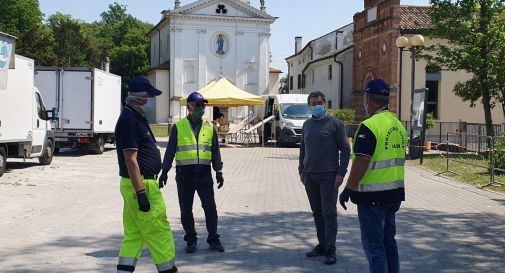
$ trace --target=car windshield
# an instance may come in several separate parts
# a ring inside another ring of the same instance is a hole
[[[297,103],[299,104],[282,104],[281,107],[281,111],[282,115],[284,118],[297,119],[305,119],[310,118],[311,114],[307,104]]]

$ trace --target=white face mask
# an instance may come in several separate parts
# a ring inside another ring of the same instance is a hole
[[[149,97],[148,99],[147,97],[147,101],[144,105],[140,106],[139,106],[146,115],[148,113],[155,109],[156,104],[156,100],[155,97]]]
[[[365,118],[369,118],[370,116],[368,108],[368,103],[369,105],[366,94],[364,97],[363,95],[363,102],[365,113]]]

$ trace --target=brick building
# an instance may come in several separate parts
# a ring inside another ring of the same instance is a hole
[[[400,120],[406,121],[410,119],[412,71],[411,53],[407,50],[400,52],[396,45],[396,39],[403,35],[408,37],[417,34],[423,34],[433,26],[429,17],[430,6],[417,6],[401,5],[399,0],[364,0],[364,11],[354,15],[354,24],[353,83],[352,106],[355,110],[357,122],[363,120],[364,114],[361,93],[368,81],[378,78],[382,78],[391,84],[390,110],[398,115]],[[415,64],[416,67],[414,89],[428,88],[427,111],[432,113],[437,122],[454,122],[463,121],[473,123],[484,123],[483,105],[478,101],[476,106],[472,107],[469,102],[465,102],[459,97],[455,95],[453,89],[456,84],[469,80],[472,75],[464,71],[429,71],[426,61],[418,59]],[[493,123],[500,124],[505,122],[503,111],[498,107],[492,110]],[[425,46],[449,43],[445,40],[425,37]]]
[[[399,51],[395,43],[397,38],[403,34],[405,35],[419,33],[430,27],[430,23],[427,13],[430,7],[416,6],[400,6],[400,0],[365,0],[365,10],[354,15],[354,62],[353,95],[352,97],[353,107],[356,111],[358,121],[363,119],[363,111],[362,100],[360,94],[366,85],[367,82],[373,79],[381,78],[393,85],[390,100],[390,109],[394,112],[398,112],[399,90],[398,85],[399,79]]]

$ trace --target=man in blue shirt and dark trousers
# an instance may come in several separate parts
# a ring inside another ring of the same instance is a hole
[[[331,265],[336,263],[336,251],[337,219],[336,206],[338,189],[343,182],[350,158],[350,149],[347,139],[344,124],[335,117],[327,114],[325,107],[326,103],[325,96],[321,91],[314,91],[308,97],[308,104],[313,116],[303,124],[302,137],[300,146],[299,167],[300,180],[304,184],[313,214],[319,244],[306,254],[307,257],[325,256],[325,264]]]

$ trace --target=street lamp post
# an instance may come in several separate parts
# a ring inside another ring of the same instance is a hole
[[[411,51],[412,66],[411,81],[411,95],[410,120],[411,124],[410,129],[410,146],[412,146],[413,132],[412,120],[413,108],[413,104],[415,85],[415,75],[416,71],[415,67],[416,63],[416,58],[417,48],[424,46],[424,36],[417,34],[409,38],[404,36],[400,36],[396,41],[396,45],[400,50],[400,72],[399,95],[399,117],[401,118],[401,103],[402,94],[401,96],[402,75],[403,63],[402,65],[403,57],[403,51],[406,50]],[[421,152],[421,165],[423,155]],[[423,110],[426,111],[426,109]]]

